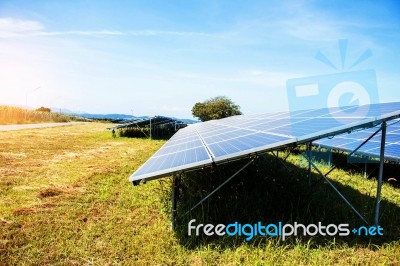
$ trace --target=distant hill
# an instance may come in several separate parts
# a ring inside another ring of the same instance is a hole
[[[136,117],[131,115],[119,114],[99,114],[81,113],[73,113],[74,115],[83,117],[91,119],[101,119],[120,120],[127,120],[135,118],[138,118]]]
[[[122,114],[95,114],[87,113],[72,111],[68,109],[52,107],[51,109],[52,111],[58,113],[62,113],[77,116],[86,118],[91,119],[104,119],[116,121],[122,120],[139,119],[147,119],[150,117],[148,116],[137,116]],[[173,117],[173,118],[188,124],[192,124],[200,122],[198,120],[177,118]]]

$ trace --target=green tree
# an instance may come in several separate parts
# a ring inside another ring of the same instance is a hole
[[[207,100],[203,102],[199,102],[194,105],[192,109],[192,115],[198,118],[202,121],[206,121],[210,120],[219,119],[236,115],[241,115],[240,106],[232,102],[232,100],[224,96],[219,96]]]

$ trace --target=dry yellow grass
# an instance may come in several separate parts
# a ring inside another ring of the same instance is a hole
[[[27,110],[22,108],[9,106],[0,106],[0,125],[15,124],[29,124],[33,123],[54,122],[66,122],[71,121],[72,117],[66,115],[50,112],[43,112],[32,110]]]
[[[104,130],[107,125],[100,123],[91,123],[91,124],[58,128],[27,130],[8,132],[0,132],[0,168],[2,196],[1,200],[7,202],[13,202],[13,204],[5,204],[11,212],[19,207],[23,207],[38,204],[37,194],[47,190],[59,191],[68,190],[70,184],[78,185],[82,182],[89,180],[93,175],[110,173],[119,170],[122,162],[120,159],[122,154],[127,156],[132,155],[132,159],[135,160],[135,153],[140,152],[148,153],[144,147],[134,150],[126,146],[125,140],[113,139],[109,133]],[[0,215],[5,215],[5,209],[1,207]]]

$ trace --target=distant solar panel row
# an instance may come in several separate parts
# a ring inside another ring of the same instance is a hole
[[[132,127],[149,127],[151,123],[152,126],[165,125],[171,124],[184,125],[186,126],[186,123],[183,122],[172,118],[161,116],[157,116],[153,117],[144,119],[138,118],[140,119],[133,119],[125,122],[125,123],[118,125],[114,127],[108,128],[108,130],[118,129]]]
[[[149,180],[168,175],[175,172],[187,170],[242,157],[251,154],[274,149],[291,144],[296,144],[342,133],[352,128],[369,127],[383,119],[394,118],[400,114],[400,103],[388,103],[360,106],[351,106],[344,108],[329,108],[297,111],[292,113],[286,112],[273,113],[258,115],[242,115],[192,125],[180,130],[158,151],[130,177],[130,181],[145,179]]]
[[[371,128],[355,132],[341,134],[332,138],[327,138],[315,141],[313,144],[316,146],[320,147],[333,149],[347,151],[352,151],[356,148],[366,139],[379,129],[378,127]],[[400,119],[396,119],[389,122],[387,126],[385,149],[385,159],[391,161],[400,162]],[[356,154],[367,156],[374,157],[376,158],[380,156],[380,150],[381,132],[380,132],[371,139],[371,140],[359,149]]]

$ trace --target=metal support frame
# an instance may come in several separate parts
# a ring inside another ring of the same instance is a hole
[[[329,153],[328,158],[328,166],[331,167],[332,167],[332,158],[333,160],[332,155],[332,149],[329,149],[328,155]]]
[[[323,174],[319,168],[314,164],[310,158],[306,157],[306,158],[310,163],[315,170],[320,174],[331,187],[343,200],[353,211],[365,224],[369,226],[369,224],[368,222],[357,210],[347,199],[333,184],[327,177],[327,176]]]
[[[381,195],[382,181],[383,177],[384,157],[386,138],[386,128],[387,126],[386,121],[382,121],[381,131],[382,129],[381,137],[380,156],[380,160],[379,171],[377,189],[376,200],[375,213],[374,222],[375,226],[379,226],[379,217],[380,207]]]
[[[382,131],[381,143],[380,160],[379,172],[377,189],[375,210],[374,221],[375,226],[378,226],[379,222],[380,201],[382,182],[383,177],[384,157],[384,152],[386,137],[386,125],[387,127],[386,121],[383,121],[381,127],[369,137],[347,156],[350,156],[356,152],[371,139],[380,131]],[[356,209],[338,189],[334,185],[327,177],[333,170],[337,168],[337,165],[335,165],[324,175],[319,168],[312,162],[311,156],[304,156],[308,161],[311,165],[331,187],[342,199],[353,211],[365,224],[369,226],[368,222]]]
[[[255,158],[253,158],[248,162],[231,176],[227,179],[211,192],[206,196],[203,198],[189,210],[186,214],[192,211],[202,204],[205,201],[221,188],[226,184],[232,179],[236,176],[248,166],[252,163],[254,162]]]
[[[149,124],[150,128],[149,133],[150,139],[152,139],[152,127],[151,116],[149,120],[150,121]]]
[[[353,155],[355,153],[364,145],[371,139],[381,131],[381,128],[380,128],[365,140],[351,152],[347,155],[349,156]],[[325,172],[325,176],[327,176],[339,166],[337,165],[341,165],[345,160],[346,159],[342,159],[339,163],[334,165],[326,174]],[[343,151],[342,153],[344,153]]]
[[[379,218],[381,195],[382,181],[383,177],[384,155],[386,136],[386,128],[387,126],[386,121],[383,121],[381,127],[350,153],[347,155],[350,156],[354,154],[380,131],[382,131],[381,143],[380,160],[379,173],[377,189],[374,222],[375,226],[378,226],[379,222]],[[350,202],[334,185],[327,176],[334,170],[337,168],[338,164],[334,165],[327,173],[323,174],[319,168],[312,162],[311,147],[312,143],[311,141],[307,143],[307,156],[302,155],[308,160],[308,169],[309,181],[311,176],[311,169],[314,168],[317,172],[340,197],[365,224],[369,226],[368,221],[357,210]],[[175,176],[174,174],[172,185],[172,197],[171,220],[171,228],[174,229],[175,227],[177,212],[177,199],[179,191],[179,184],[180,176]],[[203,198],[188,211],[185,214],[185,215],[194,210],[237,175],[252,163],[253,163],[256,157],[252,157],[248,162],[211,192]],[[279,158],[279,153],[271,153],[287,168],[284,162],[285,162],[293,149],[293,146],[289,151],[289,153],[283,160]],[[150,122],[150,139],[151,137],[151,120]]]
[[[176,219],[177,209],[176,211],[177,204],[177,200],[179,192],[179,186],[180,176],[176,176],[174,175],[172,179],[172,198],[171,217],[171,228],[174,229],[175,229]]]
[[[366,161],[364,163],[364,179],[367,179],[368,178],[367,169],[368,171],[367,167],[368,163],[367,165],[367,158]]]
[[[283,158],[283,161],[279,156],[279,154],[277,150],[276,155],[272,150],[271,152],[274,157],[284,166],[286,170],[290,173],[291,171],[286,165],[285,163],[288,157],[289,157],[293,150],[296,146],[292,146],[289,150],[287,155]]]
[[[125,127],[115,128],[117,129],[121,131],[121,130],[125,129],[134,128],[130,126],[134,126],[138,129],[147,137],[149,136],[143,131],[143,128],[139,127],[137,123],[135,123],[129,126]]]
[[[149,137],[147,135],[143,130],[143,128],[141,128],[136,124],[135,124],[138,129],[140,129],[143,134],[147,137]]]
[[[308,184],[311,185],[311,176],[312,162],[311,164],[312,160],[312,141],[311,141],[306,144],[306,150],[308,151],[306,151],[309,158],[308,163],[308,171],[307,175],[308,179]]]
[[[378,166],[369,171],[370,172],[367,171],[366,175],[366,179],[369,179],[371,175],[375,172],[375,170],[379,169],[379,162],[378,164],[377,162]]]

